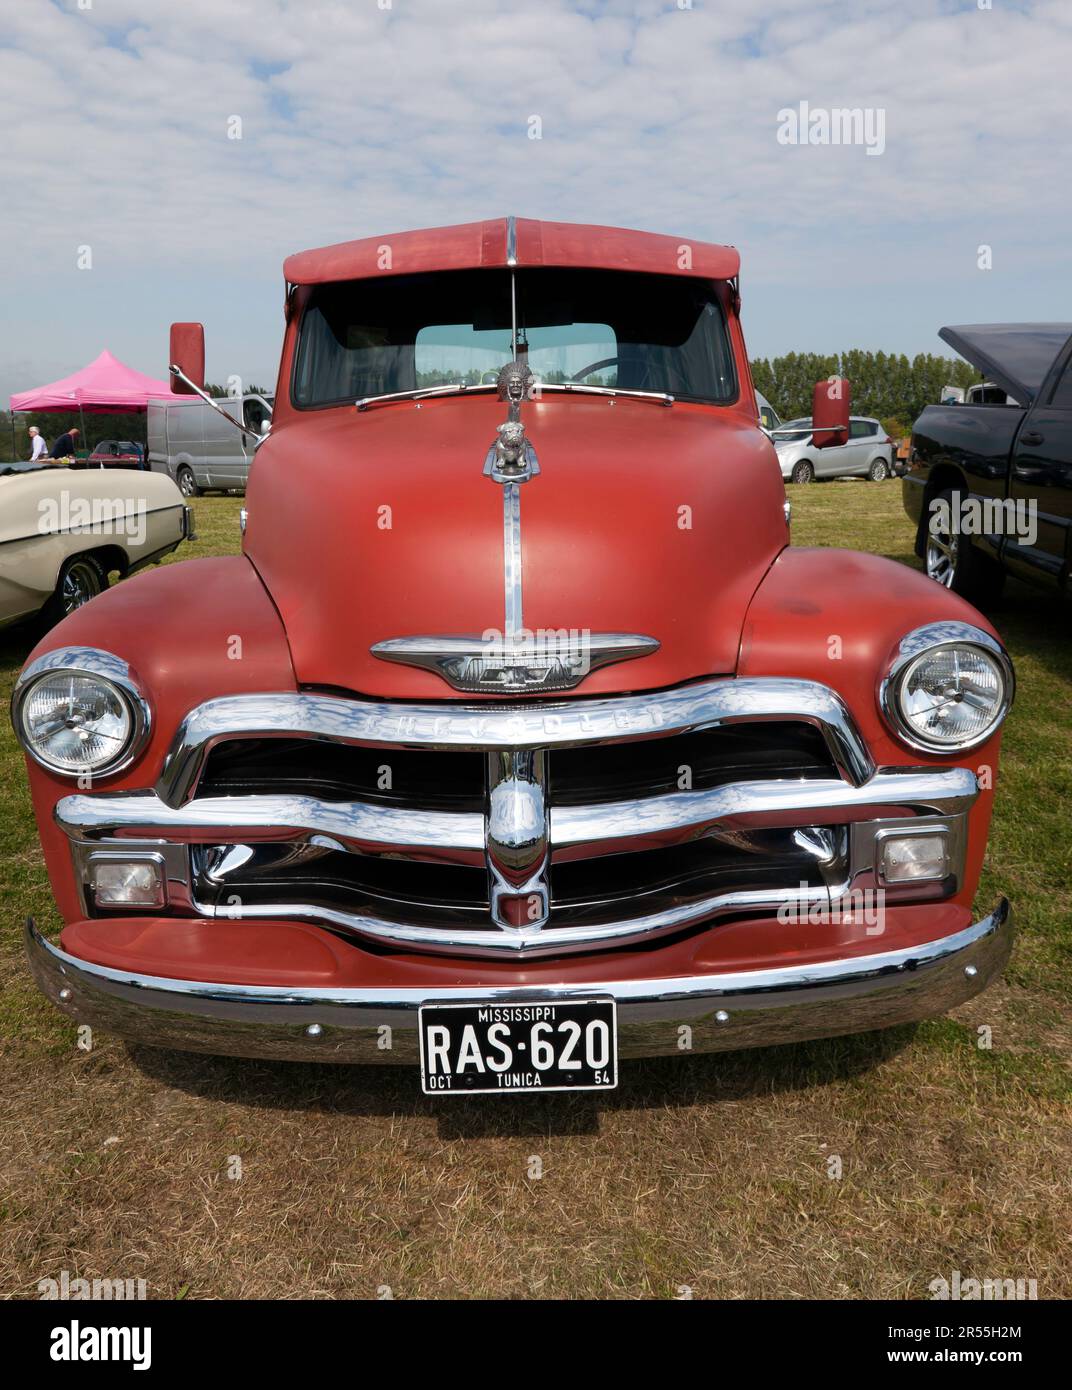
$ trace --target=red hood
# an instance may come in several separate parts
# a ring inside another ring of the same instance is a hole
[[[647,634],[662,643],[656,654],[594,671],[578,688],[578,695],[658,687],[735,670],[744,615],[758,582],[788,539],[783,516],[784,491],[773,449],[757,426],[736,410],[549,395],[522,411],[542,472],[521,487],[524,625],[528,629],[570,629]],[[374,642],[405,635],[470,635],[504,627],[503,489],[482,474],[483,461],[506,408],[492,397],[469,397],[310,413],[291,418],[266,442],[251,473],[245,548],[273,597],[285,624],[298,681],[391,698],[461,699],[436,674],[375,659],[368,650]]]

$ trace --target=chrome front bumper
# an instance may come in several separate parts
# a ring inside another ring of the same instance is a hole
[[[787,1043],[882,1028],[939,1015],[981,991],[1000,973],[1008,957],[1013,933],[1008,902],[1003,899],[993,913],[957,934],[907,949],[812,964],[687,977],[620,981],[549,988],[419,989],[355,989],[258,987],[143,976],[90,964],[49,943],[27,922],[26,947],[32,973],[43,992],[69,1017],[143,1044],[224,1055],[344,1063],[418,1063],[417,1012],[421,1002],[564,1000],[601,994],[617,1000],[620,1055],[631,1057],[709,1052]]]

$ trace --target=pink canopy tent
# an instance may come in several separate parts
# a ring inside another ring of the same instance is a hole
[[[58,411],[78,409],[85,412],[145,411],[149,399],[174,397],[168,383],[148,376],[126,365],[105,349],[95,360],[79,371],[63,379],[29,390],[13,394],[10,402],[12,411]]]

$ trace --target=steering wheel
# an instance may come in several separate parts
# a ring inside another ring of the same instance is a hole
[[[613,365],[617,365],[619,360],[617,355],[593,362],[580,371],[574,374],[569,380],[574,383],[581,383],[586,376],[594,372]]]

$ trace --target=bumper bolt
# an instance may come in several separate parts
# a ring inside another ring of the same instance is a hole
[[[977,968],[974,964],[970,964],[965,967],[964,973],[967,978],[973,978],[979,973]]]
[[[73,991],[68,987],[63,987],[58,994],[58,998],[61,1003],[69,1003],[73,997]]]
[[[318,1038],[322,1036],[323,1030],[320,1024],[315,1023],[308,1025],[305,1029],[305,1035],[311,1038]]]
[[[729,1015],[727,1011],[719,1009],[715,1014],[715,1019],[717,1023],[722,1024],[729,1022]]]

